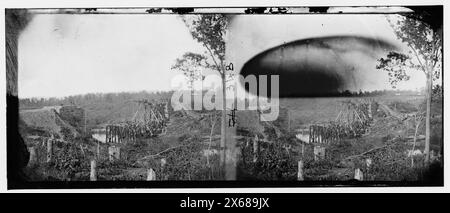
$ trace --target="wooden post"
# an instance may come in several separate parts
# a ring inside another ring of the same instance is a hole
[[[258,158],[259,146],[259,140],[257,135],[256,134],[255,139],[253,143],[253,150],[254,154],[253,157],[253,162],[256,163]]]
[[[114,126],[109,127],[111,128],[111,142],[114,143],[115,141],[114,142],[115,138],[115,134],[114,136],[115,128]]]
[[[319,128],[321,129],[320,131],[321,135],[320,133],[320,139],[322,143],[325,143],[325,126],[324,128],[323,126]]]
[[[109,126],[107,125],[105,129],[106,138],[105,142],[106,140],[106,143],[109,143],[110,142],[109,133]]]
[[[354,179],[355,179],[359,181],[363,181],[363,175],[362,171],[358,168],[354,170],[356,171],[355,172]]]
[[[117,126],[117,143],[121,143],[121,138],[122,134],[121,136],[121,130],[120,126]]]
[[[109,148],[108,146],[108,151],[109,161],[113,161],[119,159],[120,159],[120,147],[110,146]]]
[[[323,130],[322,126],[318,126],[318,131],[319,129],[318,134],[319,132],[318,137],[318,141],[319,143],[323,143],[323,137],[322,139],[323,134]]]
[[[90,165],[91,165],[90,172],[90,181],[97,181],[97,177],[96,162],[95,160],[91,160]]]
[[[114,143],[118,142],[115,140],[117,140],[116,135],[116,126],[113,126],[113,130],[112,135],[113,139],[113,143]]]
[[[161,164],[161,176],[162,180],[168,180],[168,175],[165,175],[164,177],[165,171],[165,167],[167,163],[166,159],[164,158],[162,158],[160,162]]]
[[[156,180],[156,174],[154,170],[150,168],[150,169],[147,170],[147,181],[152,181]]]
[[[309,143],[312,143],[312,126],[310,126],[309,129]]]
[[[319,142],[319,138],[318,135],[319,131],[318,126],[314,126],[314,134],[315,138],[314,136],[314,142],[317,143]]]
[[[325,147],[318,146],[314,146],[314,159],[315,161],[320,160],[325,158]]]
[[[110,132],[111,142],[114,143],[114,126],[110,126]]]
[[[162,169],[163,168],[164,168],[167,163],[166,159],[164,158],[163,157],[160,161]]]
[[[37,164],[38,160],[36,149],[35,147],[30,147],[28,148],[30,155],[28,166],[29,164],[29,166],[33,166]]]
[[[97,158],[99,161],[100,157],[100,143],[101,142],[97,141]]]
[[[305,149],[305,145],[302,141],[301,145],[301,149],[302,157],[304,156]]]
[[[115,126],[111,126],[111,131],[112,129],[111,133],[112,141],[113,143],[117,142],[114,140],[116,140],[115,136],[115,132],[116,130]]]
[[[110,142],[107,140],[109,140],[108,135],[108,126],[106,126],[105,131],[106,138],[105,141],[106,143]]]
[[[52,161],[53,151],[53,142],[52,138],[49,138],[47,141],[47,163],[50,163]]]
[[[164,111],[165,115],[164,113],[166,119],[169,119],[169,102],[167,102],[165,104]]]
[[[320,139],[321,130],[320,126],[316,126],[316,134],[315,132],[316,136],[317,139],[316,140],[317,143],[321,143],[321,137]]]
[[[316,161],[320,158],[318,156],[319,154],[319,147],[318,146],[314,146],[314,151],[313,149],[314,153],[314,161]]]
[[[120,126],[117,126],[117,142],[120,143],[121,143],[121,138],[122,134],[121,136],[121,130]]]
[[[115,143],[119,143],[119,141],[118,138],[119,140],[118,134],[119,136],[118,128],[119,127],[115,126],[115,135],[114,133],[115,139]]]
[[[298,181],[302,181],[304,180],[303,173],[303,161],[301,160],[299,161],[298,162],[298,170],[297,179]]]
[[[372,164],[372,159],[368,158],[366,159],[365,160],[366,166],[368,170],[369,170]]]

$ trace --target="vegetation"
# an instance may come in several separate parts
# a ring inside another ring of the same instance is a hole
[[[214,14],[210,15],[190,15],[182,17],[191,34],[194,39],[206,48],[205,55],[189,52],[184,54],[182,58],[178,59],[172,68],[180,70],[186,75],[191,83],[196,80],[200,75],[201,79],[203,74],[199,73],[199,69],[212,70],[216,71],[220,75],[222,84],[222,94],[221,133],[221,168],[225,169],[225,163],[226,159],[225,155],[226,149],[226,127],[227,123],[226,116],[226,100],[227,80],[234,75],[232,71],[225,68],[225,44],[226,32],[229,20],[227,16],[222,14]],[[224,174],[228,173],[224,170]]]
[[[442,67],[442,27],[439,29],[435,29],[425,22],[420,20],[424,14],[417,14],[412,17],[399,16],[396,22],[390,20],[393,29],[399,39],[409,47],[409,51],[407,54],[396,52],[391,52],[384,58],[379,59],[379,63],[376,68],[388,72],[392,86],[395,87],[398,82],[401,81],[409,80],[409,76],[406,70],[409,69],[423,72],[426,77],[426,131],[425,162],[429,161],[431,126],[430,127],[431,117],[431,104],[433,83],[433,79],[438,79],[440,75]]]
[[[399,38],[410,46],[411,52],[407,54],[392,52],[380,60],[378,68],[389,73],[391,85],[395,86],[400,81],[409,79],[406,68],[423,71],[427,77],[427,97],[425,105],[420,99],[421,95],[413,91],[343,91],[326,98],[310,98],[282,100],[281,105],[289,110],[293,116],[268,123],[237,117],[237,132],[243,133],[239,144],[240,152],[237,176],[237,180],[297,180],[298,161],[303,160],[305,180],[353,180],[355,169],[362,169],[366,180],[413,181],[425,180],[429,167],[424,161],[433,161],[438,168],[442,168],[440,155],[431,160],[430,149],[439,153],[442,149],[442,89],[440,85],[432,86],[432,76],[439,77],[441,54],[441,40],[440,33],[414,19],[400,18],[394,27]],[[113,145],[121,148],[121,158],[113,161],[108,160],[108,147],[112,144],[102,144],[89,137],[77,138],[72,137],[68,128],[62,128],[63,138],[70,143],[54,143],[53,162],[46,163],[46,147],[42,139],[50,136],[43,131],[40,139],[26,139],[28,147],[38,148],[38,164],[29,168],[39,175],[35,180],[89,180],[89,160],[97,159],[98,180],[145,180],[148,168],[155,170],[158,180],[222,180],[226,161],[225,150],[234,149],[225,142],[227,120],[225,98],[220,118],[221,126],[215,125],[218,119],[217,112],[204,110],[195,112],[191,111],[173,112],[167,124],[167,132],[156,137],[142,138],[134,142]],[[224,99],[227,87],[226,82],[234,74],[225,68],[225,33],[228,22],[227,17],[222,15],[210,15],[194,16],[190,15],[182,17],[193,38],[204,46],[206,50],[204,54],[187,52],[174,62],[172,69],[182,72],[190,81],[191,88],[194,81],[203,78],[201,69],[213,70],[219,73],[222,79]],[[83,107],[87,112],[87,123],[92,128],[108,123],[125,121],[131,118],[138,108],[137,100],[168,100],[171,96],[171,92],[138,92],[134,93],[116,93],[79,95],[62,98],[42,98],[20,99],[20,109],[38,108],[51,105],[71,104]],[[302,127],[333,122],[343,135],[337,143],[323,145],[327,148],[325,158],[314,160],[314,146],[296,138],[296,130]],[[342,103],[366,97],[382,104],[403,117],[392,116],[387,113],[374,112],[374,118],[355,123],[349,123],[346,128],[341,128],[343,121],[338,118],[342,109]],[[256,134],[259,138],[260,148],[255,154],[252,143]],[[422,109],[427,109],[427,118],[426,125],[421,124]],[[423,147],[426,155],[410,155]],[[426,139],[424,144],[418,138],[424,134]],[[414,135],[414,142],[411,146],[410,135]],[[31,131],[24,130],[24,134],[30,135]],[[251,125],[256,128],[240,128]],[[287,129],[285,123],[290,123]]]
[[[130,119],[138,109],[139,105],[136,101],[144,99],[149,100],[168,100],[171,96],[172,92],[150,92],[142,91],[140,92],[131,92],[109,93],[92,93],[81,95],[77,95],[58,98],[24,98],[19,100],[19,105],[20,109],[29,109],[40,108],[46,106],[69,105],[76,105],[81,107],[86,110],[87,126],[92,128],[105,123],[115,120],[126,121]]]

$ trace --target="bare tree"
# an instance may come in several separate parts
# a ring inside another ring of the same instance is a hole
[[[221,121],[220,160],[222,171],[224,172],[226,158],[225,154],[227,149],[226,142],[226,98],[227,82],[232,75],[232,73],[226,70],[225,63],[225,46],[226,32],[229,20],[228,17],[222,14],[213,14],[209,15],[190,15],[182,16],[182,19],[188,28],[190,33],[195,40],[204,46],[206,50],[204,55],[198,55],[190,53],[186,53],[182,58],[177,60],[181,62],[184,60],[191,61],[190,64],[195,64],[203,68],[216,71],[221,76],[222,92],[222,106]],[[192,68],[189,72],[195,72]]]
[[[181,58],[176,59],[176,60],[175,64],[170,68],[172,69],[181,71],[186,77],[187,78],[190,89],[194,89],[194,85],[195,81],[202,79],[202,67],[206,67],[208,65],[205,63],[206,57],[200,54],[190,52],[186,52]]]
[[[391,84],[394,88],[399,81],[409,80],[409,76],[405,70],[407,69],[421,71],[425,74],[426,78],[426,137],[424,154],[425,152],[425,162],[428,163],[430,158],[430,129],[431,107],[431,103],[433,79],[438,79],[441,71],[442,55],[442,27],[438,30],[434,29],[427,23],[416,18],[401,16],[400,15],[396,21],[389,19],[388,20],[396,35],[399,39],[409,47],[409,50],[407,54],[395,52],[390,52],[386,58],[379,59],[379,63],[376,68],[383,70],[388,72]]]

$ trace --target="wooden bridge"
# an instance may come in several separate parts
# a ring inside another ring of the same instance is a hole
[[[328,144],[338,142],[340,138],[338,129],[328,127],[328,126],[315,125],[311,125],[310,127],[309,134],[309,143],[323,143]]]
[[[166,128],[169,118],[168,102],[162,103],[153,103],[147,100],[134,101],[140,104],[139,108],[134,115],[131,121],[129,121],[117,124],[110,124],[106,126],[106,143],[122,143],[128,141],[134,142],[139,138],[143,138],[150,137],[162,134],[166,131]]]

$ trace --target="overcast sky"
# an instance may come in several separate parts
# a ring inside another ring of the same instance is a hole
[[[172,77],[179,73],[170,69],[176,58],[188,51],[203,53],[203,47],[192,39],[183,22],[174,15],[36,15],[20,38],[19,45],[19,97],[46,96],[62,96],[92,92],[113,92],[151,90],[169,90]]]
[[[396,45],[403,51],[407,47],[398,40],[388,22],[385,15],[373,14],[356,15],[347,14],[343,15],[293,15],[275,16],[261,15],[241,16],[237,18],[232,22],[230,40],[227,44],[227,55],[230,61],[233,61],[237,70],[240,70],[245,63],[257,54],[271,48],[282,44],[301,39],[318,37],[346,35],[347,36],[362,36],[386,41]],[[375,69],[377,63],[376,59],[367,56],[357,52],[350,51],[347,53],[339,53],[335,52],[332,54],[337,54],[350,65],[355,67],[357,80],[354,90],[372,90],[393,89],[389,83],[387,73]],[[398,85],[398,89],[415,89],[425,86],[424,76],[422,72],[413,72],[408,82],[403,82]],[[390,19],[396,19],[396,15],[388,15]],[[380,52],[380,57],[385,56],[386,52]],[[353,47],[346,47],[350,49]]]
[[[35,16],[21,36],[19,42],[19,97],[58,97],[95,92],[147,91],[169,90],[172,78],[178,73],[170,69],[176,58],[188,51],[200,53],[205,51],[203,47],[194,41],[181,20],[175,15],[42,15]],[[238,72],[244,63],[260,52],[283,43],[316,36],[339,35],[356,35],[381,38],[393,42],[399,43],[383,15],[250,15],[242,15],[234,18],[230,26],[227,45],[227,62],[232,62]],[[360,61],[360,68],[371,80],[364,89],[390,89],[385,73],[374,71],[375,61]],[[413,89],[423,87],[424,82],[422,74],[417,74],[408,82],[401,85],[402,89]]]

